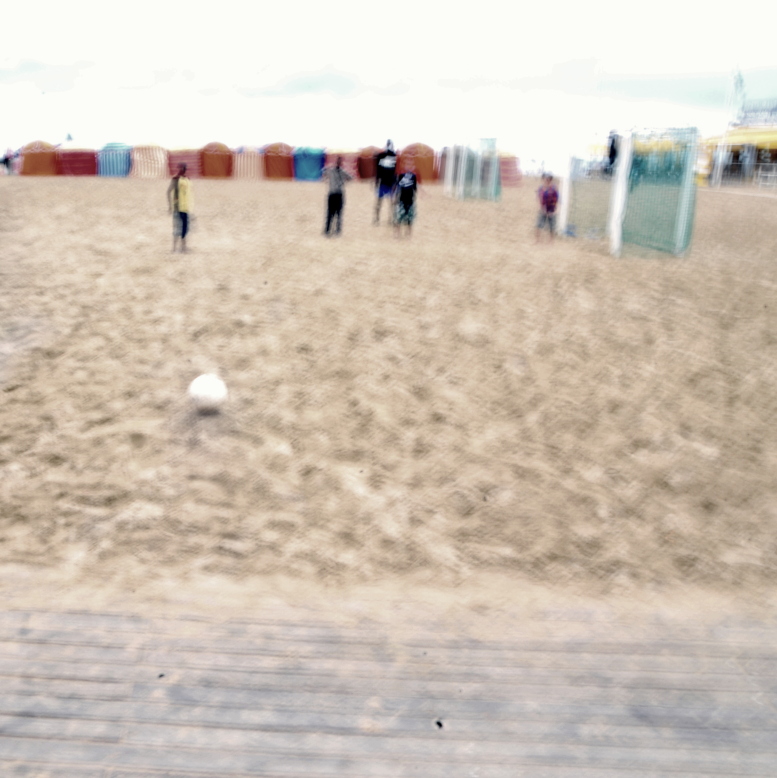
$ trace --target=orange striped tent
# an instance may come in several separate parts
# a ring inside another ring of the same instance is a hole
[[[375,146],[369,146],[361,149],[358,153],[357,162],[357,168],[359,179],[374,179],[376,175],[376,171],[375,156],[380,153],[383,149]]]
[[[86,176],[93,176],[97,175],[97,152],[93,150],[89,150],[70,148],[57,148],[57,175]]]
[[[287,144],[281,143],[274,143],[267,146],[263,149],[264,171],[266,179],[294,179],[293,148]]]
[[[502,186],[515,186],[519,185],[522,179],[522,174],[520,168],[520,162],[518,158],[514,156],[504,154],[500,154],[500,174]]]
[[[21,151],[21,156],[22,160],[20,173],[23,175],[57,175],[57,153],[56,149],[53,145],[40,141],[35,141],[24,146]]]
[[[152,179],[168,177],[168,152],[164,149],[158,146],[153,145],[135,146],[131,152],[131,165],[130,176],[136,178]]]
[[[209,178],[228,178],[233,176],[233,152],[224,144],[214,142],[208,144],[200,150],[202,176]]]
[[[233,178],[240,179],[259,179],[263,177],[263,172],[262,155],[258,149],[249,147],[241,147],[234,152],[233,157]]]
[[[191,179],[202,178],[201,156],[200,150],[184,149],[173,150],[168,151],[168,174],[170,177],[177,175],[180,164],[185,164],[187,169],[186,176]]]
[[[326,154],[325,163],[326,167],[334,166],[338,157],[342,157],[342,168],[355,179],[359,178],[358,171],[358,153],[333,150],[327,150]]]
[[[436,156],[434,150],[425,144],[415,143],[404,148],[398,155],[397,168],[398,174],[404,173],[410,164],[413,164],[419,183],[430,183],[437,180],[437,173]]]

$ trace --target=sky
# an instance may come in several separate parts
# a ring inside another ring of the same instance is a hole
[[[437,147],[495,137],[499,148],[517,154],[528,168],[532,159],[548,167],[605,139],[610,130],[626,131],[638,127],[697,126],[705,137],[722,132],[728,119],[727,100],[734,69],[742,71],[746,99],[777,98],[777,59],[772,40],[777,14],[768,3],[757,13],[728,21],[701,6],[667,1],[628,5],[604,1],[519,4],[483,0],[467,9],[420,0],[412,4],[376,5],[340,0],[250,6],[233,0],[222,0],[208,8],[201,4],[139,0],[128,5],[43,0],[25,10],[24,19],[6,28],[0,52],[0,146],[16,148],[37,138],[57,145],[70,134],[75,144],[95,149],[107,142],[154,143],[170,148],[193,148],[215,140],[234,147],[282,141],[292,145],[352,149],[394,141],[398,147],[417,141]]]

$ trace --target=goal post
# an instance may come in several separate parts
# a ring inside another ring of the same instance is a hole
[[[598,171],[582,160],[574,159],[570,168],[568,201],[562,220],[568,235],[601,238],[606,234],[609,240],[610,254],[620,257],[626,244],[680,256],[687,252],[692,238],[696,198],[696,175],[699,135],[696,127],[654,130],[634,130],[621,136],[614,170]]]
[[[618,156],[615,166],[607,229],[610,245],[610,253],[616,257],[621,257],[623,238],[623,223],[626,211],[626,205],[628,194],[628,186],[632,160],[633,148],[633,137],[630,132],[621,137]]]
[[[501,193],[501,179],[499,158],[495,139],[483,139],[477,148],[472,145],[456,145],[445,150],[444,194],[457,199],[475,199],[498,200]]]

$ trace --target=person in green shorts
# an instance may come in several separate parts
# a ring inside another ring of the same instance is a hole
[[[405,225],[407,229],[405,234],[410,235],[416,212],[416,198],[418,190],[418,179],[413,165],[411,163],[405,172],[398,177],[395,198],[395,225],[398,236],[401,232],[401,226]]]

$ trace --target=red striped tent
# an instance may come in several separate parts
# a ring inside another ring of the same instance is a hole
[[[152,145],[135,146],[131,152],[131,165],[130,176],[136,178],[152,179],[168,177],[168,152],[164,149],[158,146]]]
[[[436,156],[434,150],[426,144],[416,143],[408,146],[401,150],[398,156],[397,167],[398,174],[404,173],[411,164],[414,166],[417,177],[420,183],[429,183],[433,182],[437,179],[436,160]]]
[[[264,169],[265,177],[269,179],[294,179],[293,148],[287,144],[281,143],[275,143],[267,146],[263,149]]]
[[[230,178],[233,174],[233,152],[224,144],[214,142],[208,144],[200,150],[202,176],[210,178]]]
[[[186,164],[186,176],[191,179],[202,178],[202,170],[200,150],[184,149],[173,150],[168,151],[168,175],[172,177],[178,173],[179,164]]]
[[[338,157],[342,157],[342,168],[356,180],[358,177],[358,153],[333,150],[327,150],[326,154],[325,163],[326,167],[334,166]]]
[[[256,180],[263,177],[263,168],[262,155],[258,149],[247,147],[241,147],[234,152],[233,157],[233,178],[240,179]]]
[[[97,175],[97,152],[93,150],[78,149],[72,148],[57,148],[57,175],[82,176],[92,176]]]
[[[374,179],[376,175],[376,171],[375,156],[380,153],[383,149],[375,146],[369,146],[361,149],[358,153],[357,164],[358,175],[360,179]]]
[[[20,173],[23,175],[57,175],[57,153],[56,149],[53,145],[40,141],[35,141],[24,146],[21,152],[22,161]]]
[[[515,186],[519,185],[522,179],[522,174],[520,170],[519,161],[518,157],[507,155],[500,155],[500,174],[502,186]]]

